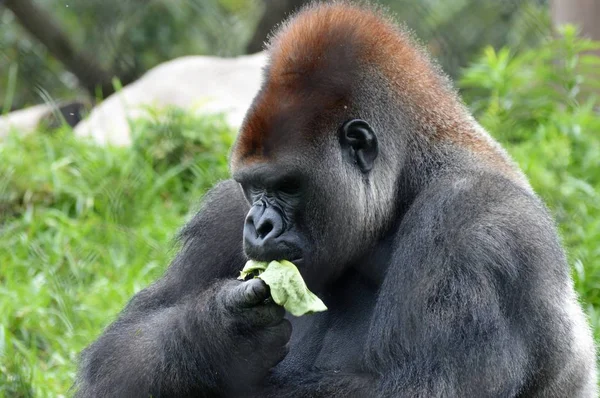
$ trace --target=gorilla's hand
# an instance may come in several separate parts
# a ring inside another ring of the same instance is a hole
[[[224,355],[230,362],[225,366],[226,372],[224,381],[238,385],[253,386],[261,382],[271,368],[281,361],[286,355],[289,348],[287,344],[290,338],[292,329],[289,321],[284,319],[285,311],[282,307],[268,300],[270,296],[268,287],[261,279],[253,279],[246,282],[231,281],[224,284],[216,294],[214,310],[218,311],[217,317],[220,321],[221,330],[215,330],[217,339],[221,336],[226,337],[228,347],[222,347],[230,350],[228,355]]]

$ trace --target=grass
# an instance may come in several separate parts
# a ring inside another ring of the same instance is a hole
[[[131,148],[102,148],[74,138],[69,130],[20,137],[16,134],[0,144],[0,397],[65,397],[73,381],[78,353],[101,333],[134,294],[159,276],[176,250],[173,237],[198,204],[203,193],[218,180],[227,177],[226,156],[234,135],[219,117],[197,118],[174,108],[162,113],[149,110],[148,118],[134,122],[135,142]],[[592,44],[577,39],[567,30],[564,37],[532,52],[519,55],[489,49],[465,74],[461,86],[477,117],[503,142],[531,179],[535,189],[549,205],[557,220],[568,252],[576,285],[595,331],[596,339],[600,341],[600,170],[600,120],[593,97],[580,94],[600,80],[585,73],[585,64],[598,65],[580,53]],[[562,62],[551,62],[559,52]]]

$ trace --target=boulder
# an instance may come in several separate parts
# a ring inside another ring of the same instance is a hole
[[[246,112],[259,89],[262,78],[262,69],[266,62],[266,53],[231,58],[223,58],[207,56],[186,56],[161,64],[150,70],[139,79],[107,98],[92,110],[89,116],[78,124],[75,129],[75,135],[82,137],[90,137],[99,144],[107,144],[123,146],[131,144],[131,134],[128,121],[143,116],[147,107],[161,108],[168,106],[174,106],[201,113],[224,113],[227,121],[236,129],[240,126]]]

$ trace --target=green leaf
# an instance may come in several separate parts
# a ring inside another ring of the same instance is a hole
[[[240,275],[237,279],[243,280],[249,275],[256,274],[258,275],[267,269],[268,263],[266,262],[262,262],[258,261],[250,260],[245,265],[242,271],[240,271]]]
[[[265,282],[270,288],[271,295],[275,303],[282,306],[294,316],[299,316],[327,310],[325,304],[313,293],[308,289],[300,273],[294,264],[286,260],[278,261],[272,261],[269,263],[250,260],[245,265],[238,278],[243,280],[249,275],[254,274]]]

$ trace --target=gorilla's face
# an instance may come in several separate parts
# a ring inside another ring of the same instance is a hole
[[[296,264],[307,280],[326,280],[369,246],[369,231],[371,227],[366,190],[371,183],[368,178],[378,154],[378,141],[367,121],[354,119],[338,127],[334,134],[327,135],[319,142],[286,152],[282,150],[269,161],[262,161],[240,167],[234,173],[234,177],[240,184],[251,207],[246,218],[244,228],[244,251],[249,258],[261,261],[281,260],[286,259]]]
[[[259,164],[243,169],[234,176],[240,184],[251,207],[246,217],[243,234],[244,238],[244,248],[246,255],[250,258],[261,261],[280,260],[284,259],[294,262],[299,262],[305,258],[308,244],[305,232],[301,230],[302,211],[305,203],[308,181],[303,173],[299,173],[291,167],[268,164]]]

